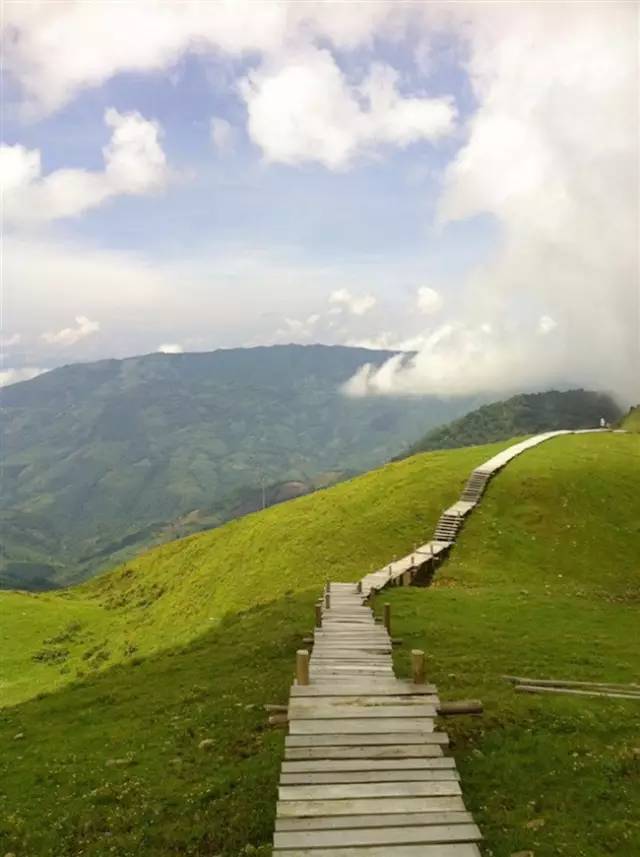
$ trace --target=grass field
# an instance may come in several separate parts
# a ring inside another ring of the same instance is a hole
[[[0,855],[12,850],[18,857],[75,857],[268,854],[283,734],[267,729],[263,703],[286,702],[295,649],[312,624],[312,605],[325,578],[350,580],[429,534],[440,510],[457,495],[468,470],[495,452],[494,446],[418,456],[335,488],[229,525],[226,549],[219,531],[162,548],[132,564],[66,595],[40,597],[6,594],[0,604],[22,640],[15,644],[5,689],[21,700],[43,687],[42,670],[50,670],[56,691],[0,711]],[[513,851],[531,849],[537,857],[596,857],[640,854],[640,762],[637,705],[621,701],[519,696],[499,678],[504,672],[537,676],[639,681],[638,626],[640,599],[640,438],[631,434],[561,437],[523,455],[494,480],[432,588],[393,590],[377,599],[392,602],[395,632],[406,640],[397,657],[399,670],[406,670],[411,647],[424,646],[443,698],[481,697],[487,711],[482,719],[461,718],[448,722],[467,800],[486,836],[486,857],[508,857]],[[110,658],[74,680],[73,670],[89,641],[44,644],[55,635],[91,633],[108,645]],[[32,662],[23,652],[53,646],[80,647],[65,664]],[[70,613],[54,617],[58,597]],[[124,654],[124,639],[138,650]],[[64,632],[75,621],[82,628]]]
[[[0,646],[4,656],[0,665],[0,696],[6,703],[15,703],[123,661],[183,644],[215,627],[226,616],[320,584],[330,578],[354,579],[431,535],[441,510],[457,497],[470,470],[506,443],[443,453],[435,453],[396,463],[332,488],[241,519],[213,531],[168,544],[80,586],[46,595],[0,592]]]

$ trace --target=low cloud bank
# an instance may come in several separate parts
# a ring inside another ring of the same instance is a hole
[[[441,225],[485,213],[495,217],[501,228],[501,245],[494,259],[466,281],[456,314],[425,331],[424,343],[414,360],[393,359],[377,370],[364,366],[345,388],[353,395],[491,392],[548,385],[559,379],[606,388],[631,401],[640,398],[640,329],[638,235],[638,103],[637,12],[630,5],[613,3],[597,7],[553,4],[505,5],[491,9],[453,6],[448,21],[468,44],[467,70],[479,104],[467,128],[468,139],[447,169],[438,211]]]

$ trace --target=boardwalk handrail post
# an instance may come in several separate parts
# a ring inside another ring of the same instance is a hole
[[[325,604],[325,608],[328,609],[330,608],[330,590],[328,587],[325,592],[325,596],[324,598]]]
[[[315,606],[315,628],[322,628],[322,606],[319,601]]]
[[[383,617],[384,625],[388,634],[391,635],[391,607],[389,603],[384,603],[384,610]]]
[[[361,579],[357,581],[356,587],[356,591],[357,593],[361,593],[362,591],[362,583]]]
[[[296,655],[296,676],[297,684],[305,686],[309,684],[309,650],[297,650]]]
[[[413,683],[417,685],[424,685],[426,682],[425,659],[424,651],[420,650],[412,650],[411,654],[412,670],[412,675]]]

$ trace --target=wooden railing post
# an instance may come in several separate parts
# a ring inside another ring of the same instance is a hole
[[[322,607],[321,603],[316,603],[315,608],[315,628],[322,628]]]
[[[425,660],[424,650],[412,650],[411,654],[412,668],[412,678],[414,684],[421,685],[426,683]]]
[[[391,635],[391,607],[389,603],[384,604],[383,622],[388,634]]]
[[[309,685],[309,650],[298,650],[296,653],[296,679],[298,685]]]
[[[325,608],[328,609],[330,608],[330,590],[328,586],[325,592],[325,599],[324,597],[325,603]]]
[[[358,580],[356,585],[356,589],[357,593],[361,593],[362,591],[362,581],[360,580]]]

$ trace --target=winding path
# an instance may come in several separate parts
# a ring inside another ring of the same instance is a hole
[[[370,594],[390,585],[409,584],[425,565],[431,565],[452,547],[465,518],[479,502],[490,478],[517,455],[554,437],[572,432],[560,431],[538,435],[506,449],[472,471],[459,501],[442,514],[433,539],[409,555],[355,583],[329,583],[317,613],[312,658],[304,650],[298,653],[303,680],[292,685],[288,712],[289,726],[281,772],[272,857],[479,857],[480,831],[465,807],[454,759],[443,754],[449,738],[434,726],[439,704],[436,686],[424,683],[419,664],[414,683],[394,677],[389,628],[376,622],[366,602]]]

